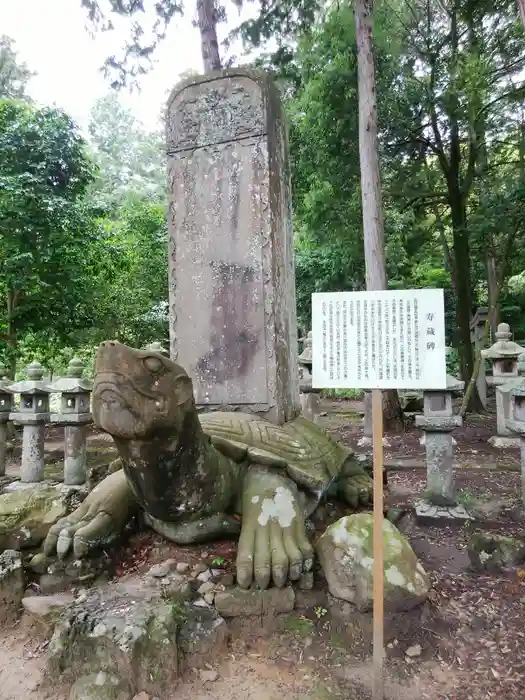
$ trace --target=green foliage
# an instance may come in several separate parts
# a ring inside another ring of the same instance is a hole
[[[5,35],[0,35],[0,98],[22,99],[23,98],[27,100],[26,89],[28,81],[35,75],[28,67],[25,63],[19,61],[17,53],[14,47],[14,41],[9,37]]]
[[[93,291],[93,270],[96,266],[97,232],[81,197],[93,177],[93,167],[86,155],[85,143],[71,120],[62,111],[52,108],[39,109],[28,104],[12,100],[1,100],[0,105],[0,300],[0,341],[6,348],[12,368],[18,339],[25,332],[46,337],[47,345],[68,341],[77,330],[91,325],[91,303]]]
[[[98,274],[96,278],[96,322],[89,336],[92,344],[114,337],[135,347],[141,347],[150,342],[157,340],[165,341],[168,333],[167,316],[168,282],[167,259],[167,230],[164,206],[147,200],[131,192],[116,212],[117,218],[107,218],[98,222],[103,231],[103,246]]]
[[[131,111],[122,106],[118,94],[113,92],[98,100],[92,107],[88,129],[90,145],[93,151],[93,157],[98,166],[97,176],[89,192],[94,205],[111,214],[120,204],[124,203],[130,192],[139,193],[150,200],[162,202],[166,199],[167,184],[163,135],[159,132],[148,133],[135,118]]]

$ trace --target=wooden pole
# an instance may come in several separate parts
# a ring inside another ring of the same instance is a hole
[[[383,700],[384,695],[383,684],[384,636],[384,567],[383,544],[383,403],[382,390],[372,390],[373,451],[373,608],[373,691],[372,700]]]

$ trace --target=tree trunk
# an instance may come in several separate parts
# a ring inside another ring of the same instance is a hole
[[[525,0],[517,0],[518,7],[521,20],[524,29],[525,31]]]
[[[215,8],[215,0],[197,0],[198,25],[200,30],[201,42],[201,51],[205,73],[220,70],[221,66],[216,28],[217,18]]]
[[[493,252],[487,252],[487,270],[488,292],[488,302],[489,308],[493,309],[491,320],[490,329],[494,335],[500,322],[500,305],[499,301],[500,292],[496,267],[496,261]]]
[[[7,293],[6,305],[7,309],[7,359],[6,357],[7,376],[13,380],[15,379],[17,358],[17,336],[15,322],[16,299],[17,294],[9,285]]]
[[[358,65],[359,139],[365,261],[366,271],[366,284],[368,290],[383,290],[387,289],[384,237],[384,226],[382,208],[378,148],[376,87],[371,18],[372,0],[355,0],[355,15]],[[384,423],[387,429],[403,430],[404,426],[403,416],[397,391],[384,391],[383,396]]]

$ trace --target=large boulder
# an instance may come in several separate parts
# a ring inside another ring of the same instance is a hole
[[[11,550],[7,550],[0,554],[0,628],[6,624],[11,624],[17,620],[20,614],[21,603],[24,593],[24,577],[21,556],[19,552]]]
[[[180,674],[185,655],[198,656],[202,650],[209,659],[214,652],[224,650],[227,638],[225,621],[210,607],[198,608],[189,601],[191,590],[187,580],[176,573],[159,581],[152,578],[122,581],[90,589],[79,596],[65,611],[57,625],[49,646],[49,674],[52,679],[59,675],[62,681],[76,683],[80,678],[104,671],[113,677],[127,680],[133,693],[144,691],[153,696],[167,697],[171,695],[173,686]]]
[[[6,549],[20,549],[38,546],[46,537],[51,526],[67,514],[74,505],[71,501],[71,493],[66,489],[43,483],[20,486],[16,484],[16,488],[0,495],[0,552]]]
[[[344,517],[328,527],[316,544],[317,554],[327,580],[330,593],[337,598],[351,602],[362,612],[371,610],[373,602],[373,517],[368,512]],[[392,523],[383,519],[385,609],[390,612],[411,609],[425,600],[431,586],[426,573],[407,540]]]

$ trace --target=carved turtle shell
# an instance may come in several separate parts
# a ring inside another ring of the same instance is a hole
[[[212,412],[200,414],[200,419],[204,432],[209,435],[212,443],[217,449],[237,463],[245,461],[283,469],[296,484],[306,490],[318,501],[330,484],[339,474],[345,462],[354,453],[333,439],[321,428],[312,422],[300,417],[281,425],[276,425],[253,415],[234,412]]]

